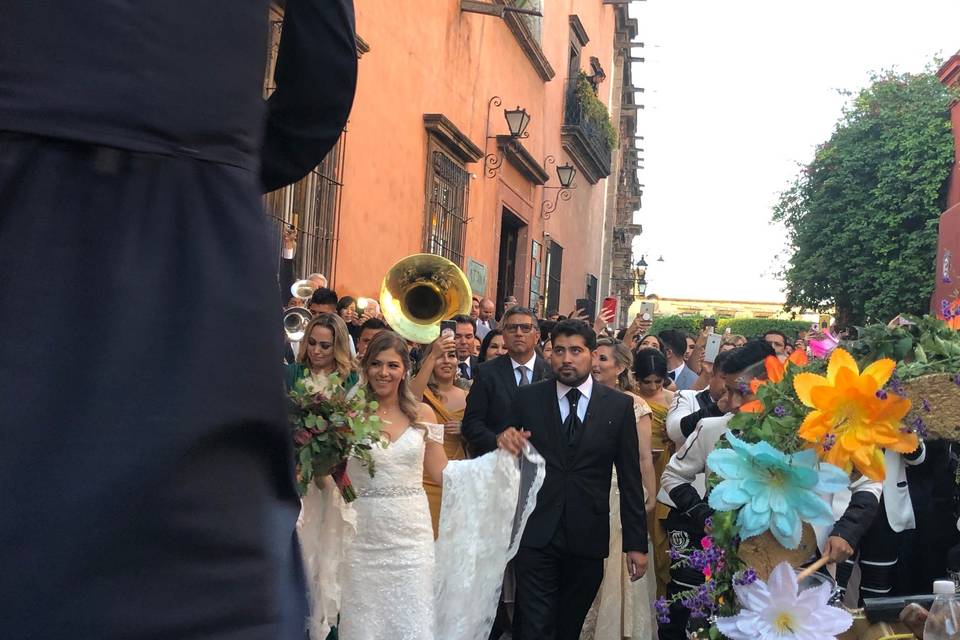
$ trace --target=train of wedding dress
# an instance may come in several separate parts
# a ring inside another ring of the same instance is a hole
[[[519,459],[499,450],[472,460],[450,461],[443,473],[443,494],[438,538],[434,544],[429,512],[421,487],[422,477],[423,436],[413,427],[387,448],[375,451],[376,473],[373,479],[359,466],[349,472],[360,497],[355,502],[345,503],[332,485],[321,490],[313,487],[305,497],[298,529],[303,552],[311,601],[310,635],[313,640],[323,640],[340,615],[340,639],[386,637],[420,640],[486,640],[495,616],[506,565],[516,552],[526,520],[532,512],[546,470],[543,459],[529,444]]]

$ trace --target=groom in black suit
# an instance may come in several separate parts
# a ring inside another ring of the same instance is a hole
[[[639,459],[639,446],[632,400],[627,395],[593,382],[591,375],[597,335],[581,321],[563,321],[554,328],[551,362],[555,379],[521,388],[512,406],[510,425],[497,437],[497,443],[517,454],[528,439],[546,460],[546,477],[537,497],[537,505],[526,526],[515,561],[518,583],[517,602],[521,640],[576,640],[603,578],[603,560],[609,553],[609,498],[613,466],[617,469],[620,495],[623,544],[631,580],[642,578],[647,566],[647,533]]]

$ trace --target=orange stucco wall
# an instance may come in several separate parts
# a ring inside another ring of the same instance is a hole
[[[600,98],[609,104],[614,90],[609,79],[613,63],[614,9],[600,0],[546,0],[542,28],[542,49],[557,75],[547,83],[540,78],[504,21],[495,17],[461,12],[459,0],[406,0],[400,4],[379,0],[356,1],[357,32],[371,47],[360,59],[357,93],[347,128],[338,257],[333,280],[340,294],[375,295],[384,272],[400,257],[423,250],[428,136],[422,119],[425,113],[442,113],[487,154],[496,151],[495,141],[484,136],[508,133],[502,110],[519,105],[530,113],[529,137],[521,142],[540,164],[551,153],[560,165],[569,160],[560,145],[570,37],[569,16],[576,13],[590,38],[580,57],[585,71],[591,55],[597,57],[609,77],[600,86]],[[528,225],[519,240],[516,294],[525,303],[529,288],[531,239],[545,244],[544,231],[564,248],[561,308],[567,311],[583,293],[587,272],[600,277],[603,216],[607,179],[592,185],[578,172],[571,200],[560,203],[550,220],[540,220],[541,199],[557,194],[535,186],[505,161],[499,177],[486,178],[482,160],[465,166],[471,173],[465,255],[487,266],[487,296],[495,295],[502,207],[507,206]],[[499,95],[504,103],[490,111],[488,124],[488,100]],[[553,166],[544,166],[550,174],[549,186],[558,184]]]
[[[951,109],[951,119],[955,142],[955,162],[948,180],[948,191],[945,211],[941,214],[939,225],[937,259],[934,266],[936,275],[934,291],[931,297],[931,313],[943,318],[943,305],[949,303],[951,310],[960,305],[960,238],[960,102],[954,102]],[[954,88],[960,86],[960,54],[955,54],[938,71],[938,76],[943,83]]]

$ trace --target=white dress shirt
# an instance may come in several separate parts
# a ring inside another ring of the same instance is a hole
[[[516,384],[519,385],[521,377],[520,373],[518,370],[519,367],[524,367],[527,371],[527,379],[528,383],[534,383],[534,369],[536,358],[536,353],[534,353],[527,363],[520,363],[516,361],[511,357],[510,359]]]
[[[464,377],[472,380],[473,375],[471,364],[471,356],[468,356],[466,360],[458,362],[458,370],[461,374]]]
[[[592,376],[588,376],[586,380],[576,388],[580,391],[581,395],[577,405],[577,414],[581,424],[584,422],[593,387],[593,381]],[[567,392],[572,388],[558,381],[557,384],[557,394],[561,423],[565,422],[569,414],[569,402],[566,398]]]
[[[672,379],[670,380],[676,381],[686,366],[685,364],[681,364],[678,368],[668,371],[668,376]]]

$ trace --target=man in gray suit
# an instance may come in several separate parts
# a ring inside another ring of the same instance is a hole
[[[687,337],[684,332],[677,330],[665,330],[658,335],[664,346],[668,370],[668,375],[675,385],[677,390],[680,391],[692,389],[699,375],[686,366],[684,358],[687,348]]]

